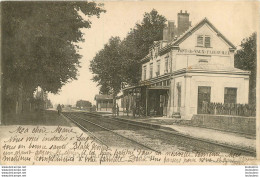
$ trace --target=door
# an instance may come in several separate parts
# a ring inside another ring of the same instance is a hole
[[[167,112],[168,102],[168,96],[169,98],[168,94],[168,90],[167,92],[164,96],[163,105],[163,116],[167,116]]]
[[[165,116],[167,115],[167,111],[168,101],[168,94],[166,93],[167,94],[160,95],[160,115]]]
[[[165,99],[165,95],[160,95],[160,115],[163,116],[164,114],[164,105]]]
[[[200,114],[206,113],[204,109],[203,111],[203,102],[205,102],[210,103],[211,91],[211,87],[203,86],[199,86],[198,89],[198,98],[197,113]]]

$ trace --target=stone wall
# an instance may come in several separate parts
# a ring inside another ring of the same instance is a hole
[[[254,117],[231,116],[229,115],[205,115],[201,114],[199,115],[193,115],[193,116],[190,123],[195,126],[196,126],[215,129],[225,131],[241,133],[245,134],[254,135],[256,134],[256,118]]]

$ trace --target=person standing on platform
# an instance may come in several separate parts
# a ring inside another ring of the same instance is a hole
[[[62,111],[62,108],[60,104],[59,103],[57,107],[58,113],[58,115],[60,115]]]
[[[127,100],[126,104],[126,108],[127,118],[129,115],[129,102]]]
[[[133,110],[133,118],[135,118],[136,112],[136,107],[134,103],[132,108]]]
[[[117,116],[119,116],[119,108],[118,103],[116,108]]]
[[[116,115],[116,107],[117,106],[113,105],[112,110],[112,116],[115,117]]]

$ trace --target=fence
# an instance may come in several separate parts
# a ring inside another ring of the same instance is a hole
[[[212,129],[237,133],[239,133],[251,135],[256,135],[256,118],[252,117],[241,116],[231,115],[220,115],[204,114],[200,114],[198,115],[193,115],[192,119],[189,123],[189,125],[207,128]]]
[[[207,114],[224,115],[230,115],[241,116],[245,116],[249,117],[252,116],[256,116],[256,107],[255,105],[243,104],[225,103],[209,103],[204,101],[202,104],[202,114]]]

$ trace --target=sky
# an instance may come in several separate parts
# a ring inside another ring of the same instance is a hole
[[[255,1],[240,2],[236,1],[206,1],[194,2],[185,1],[181,2],[173,1],[167,1],[163,2],[153,1],[148,2],[146,1],[138,1],[121,2],[104,2],[104,8],[108,12],[101,14],[100,18],[92,17],[83,17],[92,21],[92,25],[90,29],[82,29],[84,36],[85,42],[79,44],[81,48],[78,53],[82,55],[81,61],[81,67],[78,71],[78,79],[64,85],[58,95],[50,94],[48,96],[51,100],[53,104],[69,104],[74,105],[79,99],[87,100],[94,103],[94,96],[99,93],[99,86],[91,80],[93,76],[89,69],[91,61],[98,51],[102,49],[104,45],[108,42],[109,38],[113,36],[118,36],[122,39],[125,38],[130,29],[134,27],[136,23],[140,23],[142,21],[144,13],[155,9],[168,20],[174,20],[177,25],[177,12],[188,10],[187,11],[190,15],[190,21],[192,21],[192,26],[196,24],[204,18],[206,17],[218,30],[238,48],[244,38],[248,37],[258,29],[257,22],[258,7]]]

